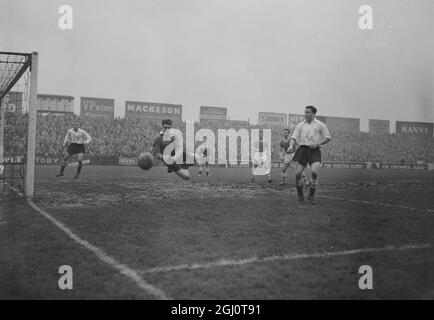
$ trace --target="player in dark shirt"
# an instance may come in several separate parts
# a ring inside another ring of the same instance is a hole
[[[172,127],[172,120],[167,119],[162,121],[163,128],[159,135],[154,139],[152,147],[152,152],[155,158],[163,162],[168,168],[168,173],[174,172],[180,177],[185,180],[189,180],[189,174],[188,167],[189,165],[185,164],[186,160],[186,152],[177,149],[183,145],[177,145],[176,134],[174,131],[170,131]],[[175,148],[170,155],[165,155],[165,150],[171,143],[175,143]],[[182,153],[182,161],[176,160],[175,156],[177,151]]]
[[[280,148],[280,156],[281,160],[283,163],[281,181],[281,185],[286,185],[287,170],[290,166],[292,161],[293,153],[289,154],[287,151],[290,145],[290,130],[285,128],[282,139],[279,144]]]
[[[279,144],[280,150],[280,156],[281,160],[283,163],[281,181],[280,185],[286,185],[287,169],[291,167],[291,166],[294,162],[293,159],[294,153],[288,153],[291,138],[290,137],[290,130],[288,129],[284,129],[283,136]],[[303,171],[303,182],[305,186],[307,189],[309,185],[309,181]]]

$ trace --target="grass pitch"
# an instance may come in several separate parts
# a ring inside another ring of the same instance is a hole
[[[197,169],[191,168],[191,180],[186,182],[160,168],[144,171],[134,167],[84,167],[81,179],[74,181],[75,168],[67,168],[65,178],[55,179],[58,167],[38,166],[37,171],[34,205],[60,223],[77,237],[134,272],[137,278],[127,275],[75,240],[20,198],[12,195],[2,195],[0,205],[0,299],[156,299],[155,289],[174,299],[434,299],[434,172],[425,171],[325,169],[321,171],[316,206],[297,204],[291,171],[288,176],[288,186],[280,187],[280,169],[273,169],[273,184],[268,184],[263,177],[250,184],[250,169],[228,168],[211,169],[211,176],[197,177]],[[73,268],[74,290],[60,290],[58,268],[68,264]],[[358,269],[364,264],[373,268],[373,290],[360,290]],[[151,289],[138,285],[137,276]]]

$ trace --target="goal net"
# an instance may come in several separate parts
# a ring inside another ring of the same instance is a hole
[[[29,197],[33,197],[34,189],[35,134],[36,130],[36,107],[37,101],[36,97],[37,87],[37,53],[20,53],[0,52],[0,192],[4,193],[10,190],[19,191]]]

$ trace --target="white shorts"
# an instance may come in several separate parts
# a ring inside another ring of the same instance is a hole
[[[285,153],[283,162],[286,164],[290,164],[291,163],[293,159],[294,153],[288,154],[289,153]]]
[[[266,155],[267,154],[263,153],[262,154],[258,152],[254,156],[252,161],[254,166],[258,166],[258,168],[253,168],[254,174],[257,175],[262,175],[269,174],[271,169],[271,161],[268,160]]]
[[[256,152],[253,158],[253,163],[254,165],[258,165],[262,163],[265,164],[267,161],[267,157],[265,153],[262,153],[262,154],[258,152],[257,154]]]
[[[202,165],[206,165],[208,162],[209,164],[208,157],[200,157],[198,163],[198,164],[202,166]]]

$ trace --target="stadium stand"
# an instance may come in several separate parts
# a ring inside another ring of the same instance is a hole
[[[328,161],[413,163],[421,162],[428,163],[434,163],[434,137],[406,134],[387,134],[375,135],[364,132],[357,133],[343,132],[333,132],[333,142],[323,147],[323,160]],[[92,137],[94,141],[87,147],[89,158],[121,157],[135,157],[142,151],[150,148],[153,140],[160,130],[160,120],[148,120],[116,118],[112,120],[107,119],[99,121],[95,121],[91,119],[81,119],[81,127],[87,131]],[[61,115],[49,114],[39,114],[37,124],[37,145],[36,154],[42,156],[62,156],[64,151],[62,145],[65,134],[77,116],[72,114]],[[272,157],[274,161],[279,161],[279,150],[278,145],[282,130],[272,129]],[[217,124],[208,124],[195,123],[196,130],[206,127],[212,130],[217,135],[217,128],[230,128],[223,123]],[[24,124],[26,115],[9,114],[13,117],[19,117]],[[14,149],[5,150],[5,156],[14,155]],[[185,132],[185,123],[181,123],[180,129]],[[255,124],[246,129],[261,128]],[[18,134],[11,130],[6,134],[11,135]]]

